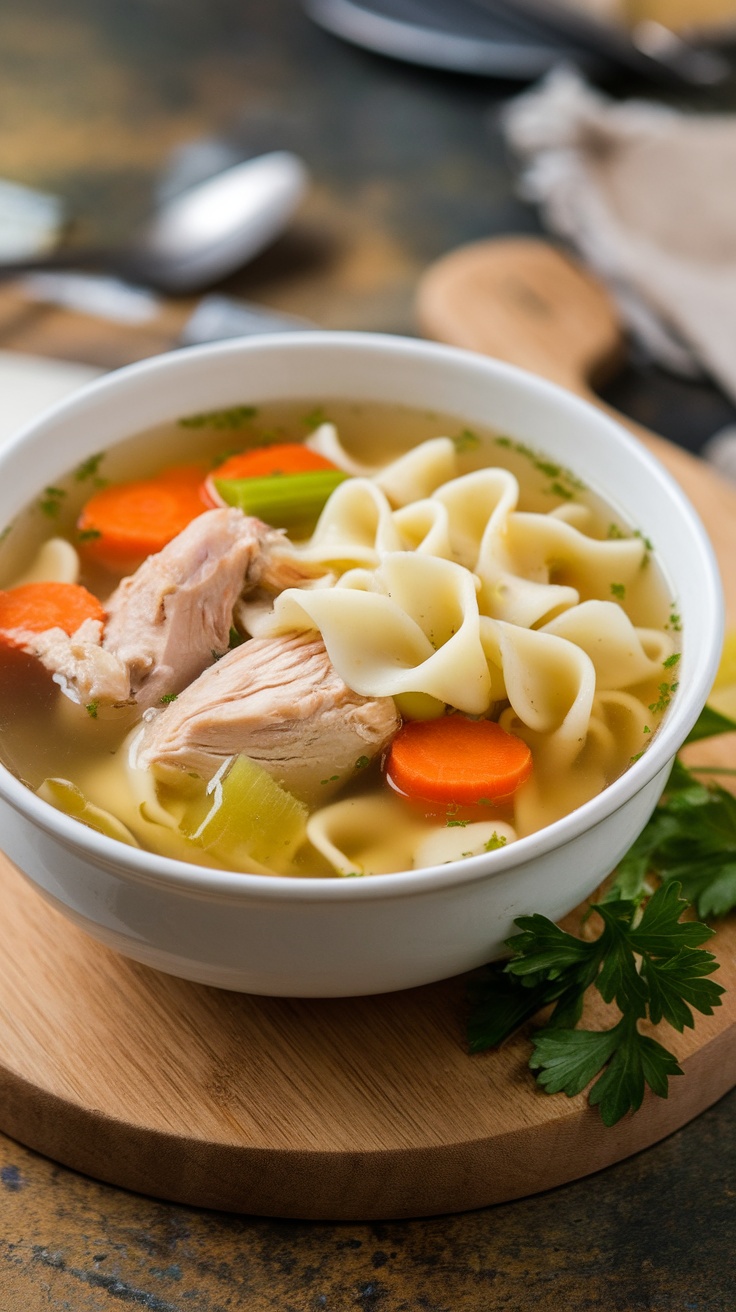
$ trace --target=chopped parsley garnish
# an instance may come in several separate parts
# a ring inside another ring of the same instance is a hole
[[[257,407],[242,404],[222,409],[204,412],[180,418],[178,422],[181,427],[192,428],[237,429],[247,425],[258,413]]]
[[[452,438],[453,444],[457,453],[460,454],[476,449],[480,446],[481,442],[479,435],[468,428],[464,428],[459,434]]]
[[[332,782],[339,780],[340,776],[339,774],[335,774],[331,776],[320,780],[320,785],[326,785]]]
[[[484,843],[484,851],[489,852],[498,849],[506,845],[507,840],[505,836],[500,836],[494,831],[490,838]]]
[[[561,498],[567,500],[572,500],[574,496],[573,491],[566,487],[558,480],[555,480],[549,487],[548,492]]]
[[[96,719],[98,715],[98,708],[99,704],[96,700],[88,704],[87,704],[85,708],[88,714],[92,719]]]
[[[677,681],[670,683],[664,681],[659,684],[658,689],[659,696],[657,701],[650,704],[648,709],[655,713],[663,713],[670,704],[672,696],[677,689],[679,685]]]
[[[327,417],[325,411],[321,406],[317,406],[312,410],[304,415],[301,422],[307,428],[311,430],[317,428],[327,421]]]
[[[91,527],[77,532],[77,537],[80,542],[91,541],[100,538],[102,535],[101,531]]]
[[[179,694],[175,693],[168,693],[170,694],[164,694],[160,699],[161,704],[169,704],[176,700]]]
[[[370,764],[370,758],[366,755],[362,755],[355,761],[355,769],[362,769]]]
[[[586,486],[572,471],[552,461],[523,442],[516,441],[506,436],[500,436],[495,439],[497,445],[513,451],[530,461],[533,467],[541,473],[554,480],[547,491],[568,500],[572,499],[575,492],[584,491]]]
[[[680,632],[682,627],[681,622],[681,617],[674,607],[674,602],[670,610],[669,621],[666,627],[675,632]]]
[[[446,827],[466,827],[469,822],[467,820],[451,819],[446,819]]]
[[[91,478],[95,478],[99,471],[100,465],[104,457],[104,452],[93,455],[89,457],[78,466],[74,476],[77,481],[85,481]]]
[[[48,486],[44,490],[43,496],[39,502],[39,508],[43,513],[49,517],[56,517],[60,512],[63,501],[66,496],[66,492],[64,489],[52,486]]]
[[[625,597],[626,588],[624,584],[620,583],[611,583],[610,589],[611,593],[617,600],[622,601]]]

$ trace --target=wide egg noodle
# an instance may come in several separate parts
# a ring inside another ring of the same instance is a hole
[[[446,514],[451,556],[476,574],[480,580],[479,606],[482,612],[495,618],[526,627],[531,627],[579,601],[579,594],[574,588],[523,577],[516,568],[507,544],[509,521],[516,509],[519,498],[519,484],[514,475],[505,469],[485,469],[457,478],[442,486],[434,493],[432,501],[443,507]]]
[[[500,717],[501,725],[525,739],[535,754],[535,765],[564,770],[574,761],[584,745],[595,693],[595,668],[586,653],[566,639],[534,630],[528,630],[484,617],[480,623],[481,638],[491,667],[496,667],[501,674],[509,707]]]
[[[635,628],[623,609],[614,602],[592,600],[580,604],[544,625],[544,632],[568,639],[590,656],[595,668],[597,690],[625,688],[655,677],[661,672],[663,662],[675,649],[670,636],[658,630]]]
[[[305,445],[328,459],[340,469],[356,477],[371,478],[385,495],[394,507],[401,507],[427,496],[442,484],[454,477],[457,471],[457,458],[455,446],[450,437],[429,438],[387,464],[373,466],[356,460],[344,449],[334,424],[324,423],[306,439]]]
[[[336,801],[314,813],[307,822],[307,840],[339,876],[387,873],[395,869],[412,869],[415,848],[426,831],[421,818],[414,815],[388,792],[378,795],[353,797]]]
[[[414,814],[389,794],[341,799],[315,812],[307,822],[307,839],[336,874],[344,877],[385,873],[398,869],[416,869],[457,861],[501,847],[516,840],[516,830],[505,822],[490,820],[449,828],[444,820],[429,820]]]
[[[495,683],[481,643],[475,577],[457,564],[427,555],[403,552],[387,554],[376,571],[352,570],[341,577],[333,588],[310,590],[288,589],[275,600],[270,625],[261,629],[262,635],[314,628],[320,631],[332,663],[348,687],[365,696],[394,696],[409,692],[422,692],[469,714],[483,714],[503,691],[496,675]]]
[[[609,597],[613,586],[625,586],[636,577],[644,561],[646,548],[641,537],[598,540],[587,535],[557,516],[518,512],[507,518],[506,545],[515,572],[525,578],[544,583],[559,582],[577,589],[583,599]]]
[[[27,569],[13,580],[13,587],[38,582],[55,582],[75,584],[79,581],[81,569],[79,556],[74,546],[64,538],[54,537],[42,544]]]
[[[383,554],[403,549],[403,542],[387,498],[374,482],[365,478],[351,478],[338,486],[332,494],[321,514],[312,536],[300,549],[300,555],[311,562],[346,569],[358,566],[374,567]]]

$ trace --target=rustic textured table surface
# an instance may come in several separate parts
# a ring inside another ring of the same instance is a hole
[[[496,234],[538,231],[535,215],[514,193],[513,174],[498,131],[497,109],[516,86],[413,68],[346,46],[310,24],[295,0],[36,0],[26,0],[2,13],[0,49],[0,175],[61,196],[74,220],[72,238],[109,240],[122,235],[146,210],[158,178],[173,168],[202,169],[213,159],[284,147],[301,153],[311,170],[311,190],[292,228],[272,249],[218,290],[310,318],[322,326],[412,332],[415,282],[428,263],[462,242]],[[76,1175],[0,1137],[0,1312],[97,1312],[127,1305],[157,1312],[306,1311],[447,1312],[612,1309],[628,1312],[732,1312],[736,1304],[736,1127],[733,1094],[668,1140],[615,1168],[545,1195],[461,1216],[375,1224],[322,1224],[245,1218],[197,1211],[127,1194]],[[20,286],[7,284],[0,295],[0,346],[111,367],[172,345],[195,302],[168,302],[147,326],[126,327],[28,302]],[[651,427],[696,449],[712,431],[735,417],[731,405],[707,385],[684,384],[632,363],[609,389],[609,399]],[[736,108],[736,80],[708,97],[709,108]],[[648,89],[611,85],[615,95]]]

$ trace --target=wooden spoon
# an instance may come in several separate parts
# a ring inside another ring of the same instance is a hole
[[[574,392],[611,414],[656,454],[680,482],[708,527],[726,579],[730,614],[736,619],[736,578],[730,588],[726,562],[733,558],[732,526],[736,512],[736,493],[706,463],[657,435],[602,402],[593,388],[614,374],[625,358],[625,335],[612,298],[596,278],[546,240],[522,237],[489,239],[461,247],[430,266],[419,282],[416,304],[418,327],[428,337],[505,360],[546,378]]]

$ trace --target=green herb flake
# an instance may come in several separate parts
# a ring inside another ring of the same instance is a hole
[[[573,491],[568,488],[559,481],[554,481],[547,490],[550,495],[554,495],[568,501],[573,499],[574,495]]]
[[[622,540],[626,538],[626,535],[617,524],[613,522],[609,524],[606,535],[608,540]]]
[[[98,708],[99,704],[96,700],[88,704],[87,704],[85,708],[90,718],[95,719],[98,717]]]
[[[320,785],[326,785],[332,782],[338,781],[340,777],[339,774],[335,774],[327,778],[320,780]]]
[[[370,764],[370,759],[367,755],[362,755],[355,761],[355,769],[363,769]]]
[[[452,438],[453,444],[457,453],[462,454],[478,448],[481,444],[480,436],[472,430],[468,428],[463,428],[459,434]]]
[[[680,632],[682,627],[680,616],[673,604],[670,611],[669,620],[667,627],[668,628],[675,632]]]
[[[611,583],[610,588],[611,593],[618,601],[624,601],[626,589],[624,584],[620,583]]]
[[[163,695],[160,699],[161,704],[169,704],[176,700],[179,694],[176,693],[169,693]]]
[[[652,713],[657,714],[663,713],[670,704],[672,696],[679,686],[677,682],[669,683],[665,682],[661,682],[658,687],[659,697],[657,701],[650,704],[648,708]]]
[[[490,838],[484,843],[484,851],[489,852],[504,847],[507,842],[506,836],[500,836],[494,831]]]
[[[309,430],[313,430],[327,422],[327,416],[324,410],[321,406],[317,406],[302,417],[302,425]]]
[[[450,819],[446,819],[446,827],[466,827],[469,822],[466,820]]]
[[[681,653],[677,652],[671,655],[663,661],[663,668],[672,668],[681,660]]]
[[[102,536],[101,531],[92,527],[86,529],[77,531],[77,538],[79,542],[84,542],[96,540]]]
[[[239,429],[249,424],[258,415],[258,408],[243,404],[226,408],[204,412],[180,418],[178,422],[180,427],[195,429],[207,428],[222,429]]]
[[[66,495],[66,490],[53,486],[49,486],[44,489],[43,497],[38,504],[41,511],[47,516],[52,518],[57,516],[60,512],[62,503]]]
[[[79,465],[75,471],[75,479],[80,482],[86,481],[97,476],[99,472],[100,465],[104,457],[104,452],[97,453],[89,457]]]

